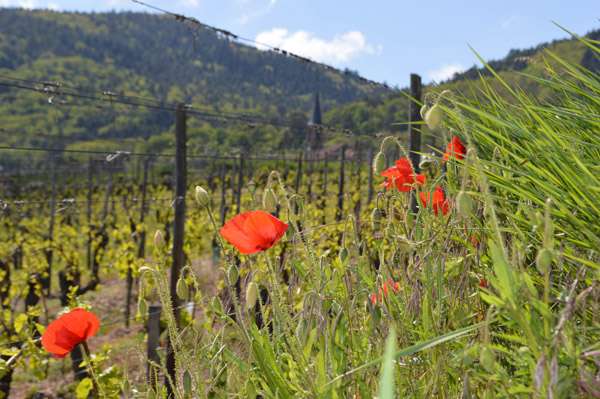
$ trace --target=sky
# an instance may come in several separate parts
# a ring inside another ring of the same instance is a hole
[[[424,83],[443,80],[462,70],[467,70],[475,64],[481,66],[475,52],[487,61],[500,59],[507,55],[510,49],[526,49],[544,42],[570,37],[559,25],[576,35],[583,35],[592,30],[600,28],[600,0],[432,0],[428,1],[378,0],[343,0],[146,0],[148,4],[197,19],[203,23],[227,30],[242,37],[265,43],[338,68],[356,71],[365,78],[401,87],[408,87],[410,73],[420,74]],[[42,8],[63,11],[93,12],[114,11],[157,12],[128,0],[0,0],[0,7]]]

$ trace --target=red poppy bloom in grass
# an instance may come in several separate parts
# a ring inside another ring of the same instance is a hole
[[[58,358],[64,358],[76,345],[85,341],[96,333],[100,325],[99,319],[92,313],[81,308],[77,308],[63,315],[49,325],[42,336],[41,343],[44,348],[49,352],[54,354]]]
[[[378,301],[381,302],[383,301],[383,297],[387,297],[388,291],[392,289],[392,292],[398,292],[400,288],[399,284],[388,280],[383,286],[378,289],[379,296],[375,293],[371,295],[371,298],[373,305],[376,305]]]
[[[411,166],[411,162],[406,158],[401,158],[395,162],[396,167],[389,168],[382,172],[380,176],[386,177],[390,179],[379,185],[388,189],[395,186],[400,192],[408,192],[415,188],[412,186],[416,183],[419,188],[425,182],[426,178],[424,174],[414,174]]]
[[[444,163],[451,158],[454,158],[459,160],[463,159],[466,152],[466,148],[459,138],[454,135],[452,141],[448,144],[446,152],[443,158],[443,163]]]
[[[432,194],[431,192],[425,193],[420,193],[421,201],[425,208],[430,207],[432,208],[435,215],[438,215],[440,210],[443,212],[443,215],[446,215],[449,211],[452,205],[452,201],[446,199],[442,190],[441,186],[438,186],[436,190]],[[433,199],[430,202],[430,197]]]
[[[257,210],[236,215],[235,217],[227,222],[220,231],[220,234],[243,254],[253,254],[272,247],[288,229],[289,225],[280,221],[279,219],[261,210]]]

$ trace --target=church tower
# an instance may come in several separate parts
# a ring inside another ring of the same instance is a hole
[[[315,95],[315,99],[311,117],[307,125],[307,154],[309,155],[323,148],[323,125],[320,104],[318,91]]]

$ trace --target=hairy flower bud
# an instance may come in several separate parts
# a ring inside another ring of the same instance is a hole
[[[185,280],[182,275],[177,282],[176,287],[176,292],[178,296],[182,301],[186,302],[188,299],[189,293],[189,289],[186,280]]]
[[[138,308],[139,312],[142,317],[145,317],[147,313],[147,305],[145,300],[142,296],[139,301],[138,304]]]
[[[552,256],[552,251],[546,248],[542,248],[538,253],[536,257],[536,266],[539,272],[543,275],[547,274],[550,270],[553,254]]]
[[[386,158],[384,153],[380,151],[376,155],[373,160],[373,170],[375,174],[379,175],[384,171],[385,167]]]
[[[265,190],[263,198],[263,204],[265,208],[268,212],[273,213],[276,211],[277,200],[275,195],[272,189],[269,188]]]
[[[349,252],[347,248],[345,247],[344,247],[340,250],[339,257],[339,258],[343,265],[344,264],[345,264],[348,259],[349,255]]]
[[[421,107],[420,111],[420,115],[423,120],[425,117],[425,115],[429,109],[428,105],[426,103]]]
[[[250,180],[247,184],[248,191],[249,191],[252,196],[253,196],[255,191],[256,185],[256,183],[254,181]]]
[[[495,361],[496,361],[495,355],[492,349],[485,347],[481,350],[480,355],[480,362],[483,367],[487,372],[492,373],[494,370]]]
[[[231,265],[228,270],[228,278],[231,285],[235,285],[237,283],[239,276],[239,271],[236,265]]]
[[[162,233],[161,230],[157,230],[154,237],[154,242],[157,249],[161,249],[163,247],[164,243],[164,238]]]
[[[208,206],[210,202],[210,198],[206,190],[205,190],[200,186],[196,186],[195,193],[197,202],[202,206]]]
[[[373,226],[374,229],[376,230],[380,228],[382,217],[382,213],[380,209],[378,208],[374,208],[371,215],[371,219]]]
[[[246,309],[250,309],[254,307],[257,301],[258,297],[258,286],[255,282],[251,281],[248,285],[246,289],[246,300],[245,305]]]
[[[435,104],[425,113],[424,119],[428,127],[432,130],[440,130],[442,126],[443,112],[439,105]]]
[[[457,196],[456,198],[458,210],[460,214],[464,217],[470,217],[472,210],[473,207],[472,202],[470,197],[466,192],[462,191],[460,191]]]

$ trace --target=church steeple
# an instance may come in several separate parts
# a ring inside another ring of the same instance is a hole
[[[315,99],[311,117],[308,124],[311,125],[323,125],[322,120],[320,104],[319,98],[319,94],[318,91],[315,95]]]
[[[307,126],[307,135],[306,133],[307,141],[307,154],[310,154],[322,148],[323,144],[322,117],[318,91],[315,95],[315,99],[311,116]]]

